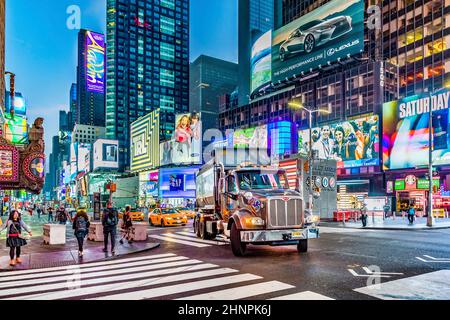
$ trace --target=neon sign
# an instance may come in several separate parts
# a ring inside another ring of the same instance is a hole
[[[86,37],[86,83],[88,92],[93,92],[104,93],[105,75],[105,40],[104,35],[88,31],[87,30]]]

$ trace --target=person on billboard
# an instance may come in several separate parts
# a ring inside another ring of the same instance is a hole
[[[334,158],[338,161],[346,161],[348,157],[348,143],[345,139],[345,132],[343,127],[341,126],[337,126],[334,131],[334,136],[333,151],[332,153]]]
[[[313,144],[313,151],[316,151],[319,159],[328,159],[331,157],[333,148],[333,141],[330,137],[331,131],[329,126],[324,126],[321,131],[321,137],[317,142]]]
[[[197,160],[200,156],[201,150],[201,142],[202,144],[201,137],[202,133],[201,132],[201,127],[200,118],[198,114],[194,112],[191,116],[190,120],[191,124],[190,126],[192,131],[192,139],[191,143],[192,143],[191,157]]]
[[[174,151],[175,155],[175,161],[182,163],[186,163],[190,162],[191,149],[191,145],[193,133],[191,128],[191,124],[189,116],[185,115],[182,116],[177,125],[175,131],[175,140],[176,146]]]

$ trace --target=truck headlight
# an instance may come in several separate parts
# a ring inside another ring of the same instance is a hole
[[[316,223],[320,222],[320,216],[316,215],[308,215],[306,218],[306,223]]]
[[[246,220],[246,224],[256,226],[264,226],[265,224],[264,220],[261,218],[257,217],[253,217],[251,218],[247,218]]]

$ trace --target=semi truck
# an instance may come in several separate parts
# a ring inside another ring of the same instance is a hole
[[[212,239],[219,237],[229,239],[234,256],[244,256],[249,245],[296,245],[299,253],[308,252],[308,239],[319,238],[318,218],[305,213],[303,195],[295,190],[290,190],[286,171],[271,165],[270,158],[264,150],[253,150],[249,149],[233,150],[226,149],[217,149],[212,152],[212,159],[203,166],[197,174],[196,185],[197,189],[196,204],[197,210],[193,225],[197,237],[204,239]]]

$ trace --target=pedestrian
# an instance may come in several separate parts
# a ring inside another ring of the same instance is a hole
[[[65,225],[67,222],[67,214],[65,208],[62,206],[61,205],[57,211],[56,217],[59,224],[61,225]]]
[[[40,221],[41,217],[42,210],[40,206],[38,206],[36,210],[38,215],[38,218]]]
[[[387,204],[385,204],[383,208],[384,212],[384,217],[386,218],[388,217],[389,209],[390,211],[390,206]]]
[[[52,222],[54,221],[53,216],[53,209],[50,205],[47,209],[48,215],[48,223]]]
[[[79,251],[78,250],[79,257],[83,257],[83,248],[84,240],[86,237],[88,233],[90,224],[87,214],[86,208],[82,207],[80,207],[77,211],[75,218],[73,220],[73,228],[75,237],[77,238]]]
[[[362,204],[360,211],[361,211],[361,219],[363,227],[366,227],[367,225],[367,219],[368,217],[367,212],[367,208],[366,204]]]
[[[112,255],[115,255],[115,250],[116,232],[118,221],[118,215],[117,210],[114,209],[110,203],[108,203],[107,207],[104,211],[102,219],[103,230],[104,234],[104,247],[103,252],[107,252],[108,243],[108,239],[111,238],[111,251]]]
[[[413,206],[410,206],[409,210],[408,211],[408,217],[409,223],[411,226],[414,222],[415,216],[415,210]]]
[[[130,245],[132,243],[131,236],[132,226],[131,213],[130,215],[131,208],[130,206],[126,206],[125,211],[123,215],[122,231],[123,235],[119,242],[121,243],[119,244],[123,244],[123,240],[125,237]]]
[[[16,210],[12,210],[10,214],[8,219],[0,228],[0,232],[7,228],[7,233],[6,246],[10,248],[10,265],[13,266],[22,262],[20,258],[21,252],[21,247],[26,245],[27,243],[26,239],[22,235],[22,229],[26,230],[30,236],[32,236],[31,229],[22,221],[20,213]],[[14,261],[14,256],[16,258]]]

